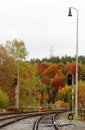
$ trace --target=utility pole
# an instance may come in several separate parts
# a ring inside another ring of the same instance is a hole
[[[53,56],[53,51],[54,51],[52,46],[51,48],[50,46],[50,58],[54,57]]]
[[[72,16],[72,12],[71,11],[72,9],[76,11],[77,16],[76,21],[76,84],[75,97],[75,115],[77,118],[78,114],[78,10],[77,9],[73,7],[69,7],[69,12],[68,16]]]

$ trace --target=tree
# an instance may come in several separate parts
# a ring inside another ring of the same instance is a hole
[[[54,79],[53,83],[53,87],[55,91],[56,91],[60,90],[58,89],[64,87],[64,84],[62,79],[58,76],[57,75]]]
[[[6,44],[5,49],[6,47],[7,54],[12,57],[16,60],[22,60],[20,61],[25,60],[26,60],[28,53],[25,47],[24,41],[20,40],[22,41],[17,41],[16,39],[12,41],[7,41]]]
[[[10,101],[11,102],[14,97],[14,91],[15,93],[13,85],[14,77],[16,71],[15,60],[11,57],[8,56],[6,51],[4,47],[1,45],[0,46],[0,86],[4,92],[6,92],[9,97]]]
[[[71,63],[67,63],[64,67],[64,68],[68,74],[70,71],[74,76],[74,80],[76,76],[76,63],[74,62]],[[82,66],[78,65],[78,77],[80,77],[81,71],[81,67]]]
[[[81,81],[80,83],[79,81],[79,96],[78,94],[79,98],[78,99],[81,106],[84,107],[85,107],[85,83]]]
[[[33,105],[38,104],[42,103],[41,104],[46,100],[47,100],[46,97],[47,99],[45,91],[46,89],[46,88],[42,86],[44,86],[40,77],[39,76],[38,74],[37,76],[37,64],[33,64],[26,62],[21,62],[20,69],[20,79],[19,77],[20,81],[19,79],[20,83],[19,81],[20,95],[20,107],[27,106],[25,107],[31,106],[35,106]],[[44,94],[44,99],[42,95]],[[24,105],[23,103],[24,101]]]
[[[50,78],[48,76],[44,76],[43,79],[43,84],[45,84],[49,86],[50,84]]]
[[[81,74],[80,79],[84,81],[85,81],[85,64],[81,64],[82,71]]]
[[[54,78],[55,74],[56,76],[57,71],[59,68],[57,64],[54,64],[50,65],[47,69],[46,68],[43,72],[44,77],[46,75],[50,78]]]
[[[9,98],[7,94],[8,93],[5,93],[0,87],[0,107],[2,108],[3,106],[3,108],[8,106],[9,104]]]
[[[85,56],[80,55],[78,58],[79,63],[85,64]]]
[[[61,100],[63,100],[65,102],[69,102],[71,95],[70,97],[71,93],[70,90],[68,86],[66,86],[61,89],[60,90],[60,94]]]
[[[38,74],[41,74],[50,66],[44,63],[40,63],[42,64],[38,64],[37,71]]]

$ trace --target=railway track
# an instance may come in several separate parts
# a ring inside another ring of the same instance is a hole
[[[0,114],[0,129],[11,124],[24,119],[36,116],[39,116],[43,114],[45,112],[40,113],[42,112],[21,112],[17,113],[4,113]]]
[[[57,115],[61,114],[62,113],[67,112],[67,110],[61,110],[63,111],[58,111],[48,112],[39,117],[35,122],[33,128],[33,130],[39,130],[39,126],[41,121],[44,120],[45,120],[44,123],[46,120],[46,118],[47,120],[49,115],[50,123],[51,124],[48,124],[49,125],[55,129],[55,130],[59,130],[59,128],[55,121]],[[45,126],[44,124],[44,128],[45,130]],[[47,125],[47,124],[46,122],[46,127]]]
[[[44,130],[46,126],[47,128],[49,124],[51,126],[53,130],[56,129],[54,130],[59,130],[58,126],[55,122],[55,119],[57,115],[61,113],[66,112],[66,110],[62,111],[64,110],[60,111],[50,111],[36,112],[27,112],[23,113],[25,112],[15,113],[11,113],[0,115],[0,129],[3,129],[5,127],[6,128],[9,124],[9,128],[12,123],[16,123],[21,120],[28,118],[30,119],[31,117],[34,118],[35,116],[35,120],[32,125],[33,125],[32,128],[32,130],[39,130],[43,127],[44,127]],[[16,130],[18,130],[17,128]],[[42,125],[43,123],[43,126]]]

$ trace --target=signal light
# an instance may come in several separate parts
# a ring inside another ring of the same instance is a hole
[[[14,84],[16,87],[18,80],[17,78],[14,78]]]
[[[72,85],[72,74],[68,74],[68,85]]]

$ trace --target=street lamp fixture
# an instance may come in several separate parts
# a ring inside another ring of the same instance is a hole
[[[71,10],[74,9],[76,11],[77,15],[77,19],[76,22],[77,20],[76,25],[76,84],[75,97],[75,115],[77,118],[78,114],[78,10],[77,9],[73,7],[69,7],[69,12],[68,16],[72,16],[72,14]]]
[[[71,9],[72,8],[69,8],[69,12],[68,16],[72,16]]]

